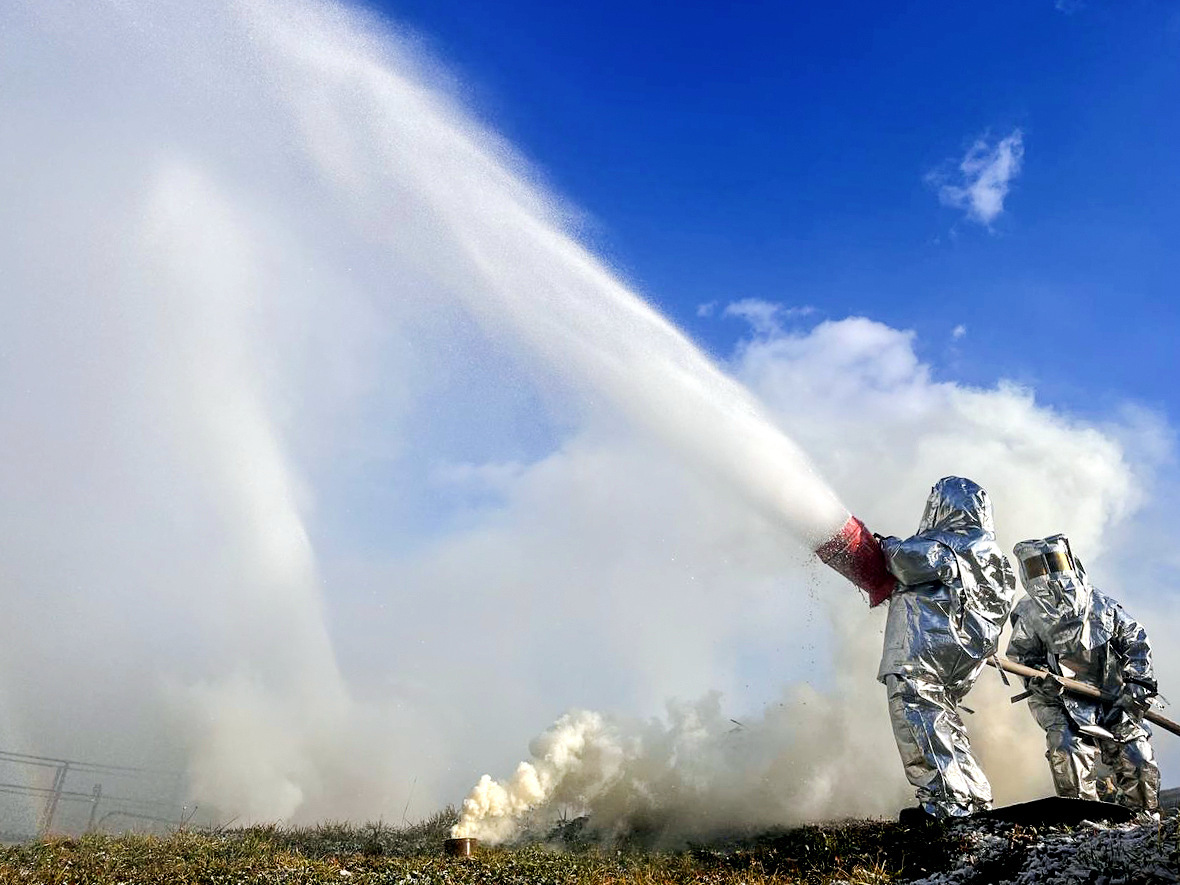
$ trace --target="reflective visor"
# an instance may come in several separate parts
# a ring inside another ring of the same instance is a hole
[[[1036,555],[1022,560],[1022,566],[1024,573],[1030,580],[1045,575],[1048,571],[1045,557],[1041,555]]]
[[[1045,554],[1045,558],[1049,572],[1063,572],[1072,570],[1072,566],[1068,554],[1064,551],[1052,551]]]
[[[1031,580],[1049,573],[1066,572],[1072,570],[1068,555],[1065,551],[1051,551],[1044,554],[1034,555],[1022,560],[1022,567],[1026,576]]]

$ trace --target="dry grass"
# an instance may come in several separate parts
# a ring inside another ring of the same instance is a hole
[[[54,838],[0,848],[0,884],[157,885],[164,883],[304,883],[430,885],[591,885],[668,885],[691,882],[718,885],[789,883],[872,885],[909,881],[961,866],[968,857],[971,885],[1007,880],[1021,870],[1041,838],[1079,835],[1090,854],[1100,835],[1084,828],[1051,828],[991,823],[973,827],[932,825],[913,829],[882,821],[855,821],[733,836],[661,851],[658,829],[637,828],[620,841],[602,842],[583,819],[565,822],[537,842],[512,847],[483,849],[472,859],[445,858],[441,847],[457,814],[449,808],[429,820],[407,827],[327,823],[306,829],[265,826],[199,832],[183,830],[164,837],[131,834]],[[1110,881],[1173,882],[1179,850],[1176,818],[1168,818],[1162,825],[1128,834],[1144,844],[1120,848],[1108,857],[1093,856],[1094,874],[1076,881],[1094,881],[1099,871]],[[976,855],[984,835],[993,849],[986,857]]]
[[[853,885],[880,885],[932,869],[947,853],[929,833],[920,837],[891,823],[867,822],[804,828],[719,841],[672,852],[587,845],[558,847],[554,842],[480,851],[473,859],[444,858],[441,844],[455,818],[451,809],[419,825],[401,828],[328,824],[302,829],[267,826],[208,832],[181,831],[166,837],[135,835],[56,838],[0,848],[0,883],[75,883],[92,885],[159,885],[163,883],[349,883],[401,883],[405,885],[559,885],[667,885],[692,882],[716,885],[844,882]]]

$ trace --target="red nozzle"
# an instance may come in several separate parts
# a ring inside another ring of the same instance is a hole
[[[814,551],[822,561],[869,594],[870,607],[878,605],[890,598],[896,586],[896,579],[887,569],[884,554],[878,542],[861,521],[851,515],[840,531]]]

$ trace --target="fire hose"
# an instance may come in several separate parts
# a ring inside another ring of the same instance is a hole
[[[996,656],[988,660],[989,665],[1012,674],[1027,678],[1049,678],[1059,683],[1066,692],[1113,704],[1116,698],[1092,686],[1074,679],[1017,663],[1001,657]],[[1180,724],[1161,715],[1153,710],[1149,709],[1144,713],[1143,718],[1180,737]]]

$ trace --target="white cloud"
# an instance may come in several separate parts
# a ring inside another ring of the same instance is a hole
[[[779,330],[779,318],[783,312],[783,305],[758,299],[749,298],[728,304],[725,308],[722,315],[726,317],[738,317],[748,322],[756,333],[766,335],[773,334]]]
[[[967,327],[963,323],[955,326],[951,333],[951,339],[958,340],[964,337],[967,333]]]
[[[867,511],[876,504],[857,505],[858,495],[878,504],[889,500],[908,484],[915,494],[931,484],[926,475],[963,471],[992,490],[1000,517],[1000,534],[1012,542],[1037,533],[1037,522],[1066,520],[1081,547],[1101,546],[1106,528],[1134,512],[1140,502],[1141,482],[1124,452],[1125,443],[1111,434],[1038,406],[1031,391],[1004,383],[988,390],[932,380],[929,368],[916,357],[913,335],[861,317],[821,323],[808,332],[751,341],[741,350],[736,366],[739,377],[771,405],[782,425],[817,459],[826,478],[835,483],[853,509]],[[1139,448],[1149,463],[1157,463],[1159,449]],[[1161,435],[1153,430],[1146,436],[1158,447]],[[1070,503],[1069,496],[1082,487],[1089,491]]]
[[[994,145],[983,139],[977,139],[958,164],[958,175],[952,176],[942,169],[927,174],[927,181],[938,188],[939,199],[944,205],[964,210],[970,220],[989,227],[1002,213],[1011,182],[1020,174],[1024,152],[1022,131],[1017,129]]]
[[[772,335],[781,331],[781,321],[785,319],[808,316],[815,312],[815,308],[807,305],[788,307],[780,303],[751,298],[729,303],[722,312],[722,317],[735,317],[745,320],[757,335]]]
[[[698,305],[696,313],[698,317],[711,317],[714,313],[718,303],[717,301],[712,301]]]
[[[517,462],[491,462],[478,464],[469,462],[448,462],[439,462],[431,472],[431,479],[438,484],[474,492],[498,492],[508,487],[524,471],[524,466]]]
[[[1068,15],[1070,15],[1085,8],[1085,3],[1081,0],[1054,0],[1054,6],[1056,10]]]

